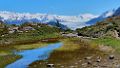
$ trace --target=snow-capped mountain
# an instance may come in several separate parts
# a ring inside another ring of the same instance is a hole
[[[78,16],[74,16],[74,18],[72,16],[71,19],[75,19],[73,20],[75,21],[68,21],[70,22],[66,21],[61,22],[61,24],[67,25],[68,27],[73,29],[80,28],[85,27],[83,26],[88,26],[88,24],[86,24],[86,22],[94,18],[99,17],[97,15],[87,14],[82,14]],[[70,19],[71,18],[69,18],[69,19]]]
[[[86,24],[91,25],[95,24],[96,22],[101,21],[111,16],[113,16],[113,14],[114,14],[116,10],[111,10],[109,11],[108,11],[100,15],[99,17],[91,19],[90,21],[86,22]]]
[[[114,16],[120,16],[120,6],[115,12],[113,15]]]
[[[80,27],[82,27],[86,25],[85,22],[86,22],[92,19],[98,17],[96,15],[88,14],[83,14],[76,16],[67,16],[57,15],[45,14],[35,13],[37,14],[25,13],[20,13],[10,12],[4,11],[0,11],[0,19],[6,23],[11,24],[20,24],[26,22],[33,22],[48,23],[49,22],[58,20],[61,24],[65,25],[70,28],[74,29]]]

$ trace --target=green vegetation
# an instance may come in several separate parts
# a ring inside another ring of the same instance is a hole
[[[120,52],[120,16],[116,16],[114,17],[110,17],[100,22],[98,22],[94,25],[85,27],[80,29],[81,28],[76,29],[76,30],[80,36],[85,36],[93,38],[97,38],[91,41],[94,41],[92,42],[98,45],[100,45],[109,46],[113,48],[119,52]]]
[[[36,42],[38,43],[28,44],[18,45],[12,46],[17,50],[23,50],[32,49],[39,48],[45,46],[47,46],[48,43],[42,42]]]
[[[0,36],[4,34],[8,33],[8,28],[6,24],[1,21],[0,22]]]
[[[62,39],[61,42],[63,42],[63,46],[57,49],[57,51],[72,51],[80,48],[80,46],[76,43],[73,42],[73,40],[76,41],[74,40],[78,41],[80,39],[76,38],[69,38],[65,39]]]
[[[100,22],[98,22],[94,25],[85,27],[80,29],[79,27],[76,31],[80,34],[79,35],[91,37],[98,37],[96,38],[100,37],[111,36],[116,38],[117,37],[120,35],[120,17],[119,16],[117,17],[112,17]]]
[[[111,46],[112,47],[119,52],[120,52],[120,39],[116,39],[111,37],[106,37],[102,38],[99,38],[92,41],[95,42],[95,43],[100,45]]]
[[[96,49],[97,48],[97,44],[94,43],[86,39],[74,38],[64,38],[66,39],[62,39],[61,42],[63,42],[63,46],[57,49],[57,51],[73,51],[79,49],[83,47]]]
[[[17,59],[21,58],[21,56],[15,55],[8,55],[4,56],[0,56],[0,68],[3,68],[7,65],[17,60]]]
[[[22,24],[19,28],[20,30],[18,31],[22,30],[22,32],[17,32],[17,29],[15,32],[8,34],[4,34],[4,36],[0,36],[0,46],[12,45],[16,45],[27,44],[37,42],[41,40],[41,39],[50,38],[56,38],[60,36],[59,33],[60,30],[56,27],[49,26],[44,24],[32,25],[28,24],[30,25],[25,24],[23,26]],[[27,30],[24,29],[27,28]],[[30,27],[25,27],[28,26]],[[23,28],[24,27],[26,28]]]

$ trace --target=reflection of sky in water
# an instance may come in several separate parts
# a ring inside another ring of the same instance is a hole
[[[28,65],[37,60],[44,60],[48,58],[51,52],[55,49],[60,47],[61,45],[62,47],[62,43],[58,43],[54,44],[51,44],[45,47],[40,48],[31,50],[27,50],[20,52],[16,53],[19,55],[22,55],[24,57],[22,58],[19,60],[18,60],[15,62],[7,66],[6,68],[27,68],[27,64]]]

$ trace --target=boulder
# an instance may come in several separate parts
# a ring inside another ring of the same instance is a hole
[[[53,68],[54,66],[54,64],[47,64],[47,67],[49,68]]]
[[[110,55],[109,58],[111,60],[115,58],[114,55]]]

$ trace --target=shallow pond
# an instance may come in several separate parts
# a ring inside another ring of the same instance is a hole
[[[37,60],[44,60],[48,59],[51,53],[56,49],[62,46],[64,44],[60,43],[57,43],[53,44],[49,44],[48,46],[44,47],[31,50],[27,50],[15,53],[18,55],[21,55],[22,57],[22,58],[18,60],[13,63],[6,66],[6,68],[27,68],[28,66],[28,65]]]

